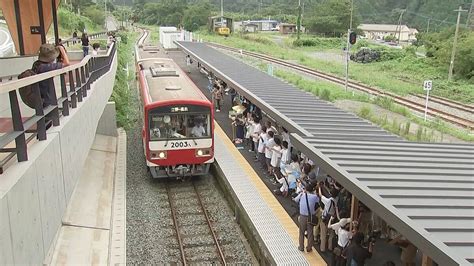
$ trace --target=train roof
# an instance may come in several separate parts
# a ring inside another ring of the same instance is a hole
[[[209,101],[176,63],[172,59],[166,58],[148,58],[150,59],[145,59],[138,62],[141,67],[141,72],[144,77],[148,89],[147,91],[151,102],[167,101],[174,100],[179,100],[181,99],[203,101],[209,102]]]

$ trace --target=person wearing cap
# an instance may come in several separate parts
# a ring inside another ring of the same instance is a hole
[[[346,261],[343,256],[343,252],[345,248],[349,245],[350,239],[352,237],[352,233],[350,232],[350,228],[351,218],[342,218],[338,223],[333,223],[334,217],[331,217],[328,223],[328,228],[334,230],[338,238],[337,243],[337,247],[334,248],[333,252],[332,261],[332,265],[341,266],[346,266]]]
[[[62,68],[70,64],[68,60],[62,63],[55,61],[60,53],[62,58],[67,58],[65,51],[51,44],[42,44],[40,48],[39,53],[38,60],[33,63],[32,69],[36,74],[40,74]],[[53,78],[49,78],[39,82],[40,95],[43,101],[43,107],[56,104],[55,87]]]
[[[313,193],[314,189],[314,185],[308,184],[299,195],[294,198],[294,202],[299,202],[299,238],[299,245],[298,249],[301,251],[304,251],[304,242],[305,232],[307,232],[307,238],[308,240],[306,248],[306,252],[311,252],[313,247],[314,243],[313,229],[314,225],[309,223],[310,216],[315,214],[316,210],[316,205],[319,201],[319,197]]]

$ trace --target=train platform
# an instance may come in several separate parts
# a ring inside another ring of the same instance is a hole
[[[126,144],[126,133],[119,128],[117,137],[101,135],[97,134],[88,156],[82,172],[62,220],[62,225],[56,236],[55,243],[51,247],[44,261],[44,265],[65,265],[69,264],[80,265],[106,265],[125,264],[125,244],[126,214],[125,210]]]
[[[262,169],[259,162],[254,162],[254,153],[248,152],[248,147],[240,145],[235,147],[247,164],[251,166],[253,171],[260,178],[260,182],[266,187],[260,187],[262,193],[267,194],[277,202],[286,213],[286,215],[292,222],[297,229],[298,208],[296,203],[289,198],[273,195],[272,191],[277,188],[270,180]],[[389,260],[400,263],[400,251],[397,247],[390,245],[385,241],[379,241],[376,246],[373,258],[366,264],[371,265],[380,265],[382,261]],[[225,95],[223,102],[223,111],[215,114],[215,121],[226,135],[229,142],[232,138],[232,130],[231,121],[228,116],[228,111],[231,107],[230,96]],[[207,90],[208,79],[193,66],[189,70],[188,75],[208,98],[212,98],[208,89]],[[175,60],[182,69],[187,69],[185,57],[184,53],[180,51],[170,51],[165,55]],[[320,253],[317,245],[315,249],[314,253],[323,260],[316,259],[321,263],[315,265],[325,265],[330,263],[330,252]],[[298,232],[291,233],[293,237],[298,237]],[[294,246],[297,247],[297,241]]]
[[[268,254],[267,258],[271,259],[269,262],[274,265],[324,265],[325,261],[315,252],[301,252],[297,249],[298,243],[298,227],[275,197],[252,167],[234,145],[220,126],[216,124],[215,135],[215,156],[218,168],[221,175],[232,191],[234,197],[244,211],[246,216],[257,234]]]

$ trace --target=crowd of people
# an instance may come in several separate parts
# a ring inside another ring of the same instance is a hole
[[[225,82],[213,79],[209,86],[217,112],[222,109],[222,100],[225,94],[231,95],[232,106],[241,106],[242,111],[237,113],[233,119],[232,124],[235,128],[235,135],[234,142],[238,145],[244,145],[253,155],[255,160],[262,168],[268,179],[275,185],[274,194],[280,197],[291,198],[299,211],[298,223],[299,227],[299,250],[311,252],[315,244],[322,253],[330,254],[331,260],[331,265],[363,265],[372,255],[375,242],[379,239],[393,239],[390,243],[397,245],[402,248],[401,260],[403,265],[414,265],[417,249],[413,245],[391,228],[379,217],[360,201],[358,205],[357,216],[350,218],[351,211],[352,195],[331,176],[323,174],[319,167],[302,153],[292,147],[288,130],[278,125],[270,119],[263,116],[259,108],[227,87]],[[308,240],[305,248],[304,243],[305,236]],[[385,265],[392,265],[392,261],[387,261]],[[317,218],[310,219],[312,215]]]

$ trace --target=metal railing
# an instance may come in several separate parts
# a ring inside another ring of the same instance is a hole
[[[6,163],[12,159],[16,154],[18,162],[28,161],[27,143],[36,137],[39,141],[46,140],[47,136],[46,131],[47,127],[47,123],[52,123],[52,126],[60,126],[60,116],[68,116],[71,109],[77,108],[78,102],[82,102],[87,95],[92,83],[104,74],[109,71],[116,52],[116,45],[114,42],[110,47],[106,55],[92,56],[88,55],[78,64],[71,65],[61,69],[39,74],[26,78],[0,84],[0,95],[8,93],[10,105],[12,130],[9,131],[0,136],[0,153],[9,153],[6,157],[0,160],[0,174],[2,174]],[[43,107],[38,86],[34,86],[36,101],[35,112],[31,117],[23,118],[21,112],[18,97],[18,90],[26,86],[37,84],[38,82],[59,76],[61,91],[60,97],[57,96],[55,88],[50,88],[49,94],[56,100],[49,106]],[[6,147],[14,143],[14,148]],[[32,133],[27,139],[26,135],[27,133]],[[69,82],[66,84],[66,76]]]
[[[81,41],[81,37],[79,36],[76,38],[72,38],[72,37],[66,40],[63,40],[62,43],[67,47],[71,46],[69,45],[73,45],[76,43],[80,43]],[[88,34],[89,39],[98,39],[102,37],[107,37],[108,32],[99,32],[97,33],[93,33],[89,35]]]

